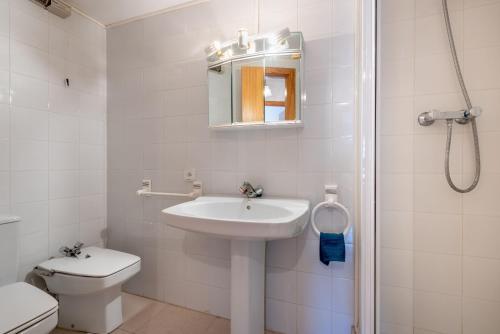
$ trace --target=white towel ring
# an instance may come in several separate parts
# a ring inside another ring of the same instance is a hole
[[[333,186],[325,186],[325,193],[326,191],[325,197],[326,201],[320,203],[315,206],[312,211],[311,216],[311,223],[314,233],[319,237],[321,232],[317,227],[316,223],[316,219],[317,211],[321,208],[325,207],[326,208],[330,208],[337,209],[343,212],[346,218],[347,223],[345,228],[343,231],[344,236],[346,237],[352,226],[352,220],[349,211],[345,206],[338,202],[337,189],[337,185]]]

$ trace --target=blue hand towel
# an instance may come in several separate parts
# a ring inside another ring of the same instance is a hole
[[[341,233],[320,233],[320,261],[328,266],[330,261],[345,262],[345,244],[344,235]]]

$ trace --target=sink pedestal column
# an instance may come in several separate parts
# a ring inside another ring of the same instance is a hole
[[[231,334],[263,334],[265,329],[265,241],[258,241],[236,240],[231,240]]]

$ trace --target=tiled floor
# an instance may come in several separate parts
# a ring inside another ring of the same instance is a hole
[[[112,334],[217,334],[230,334],[230,322],[226,319],[187,309],[128,294],[123,294],[123,303],[124,323]],[[50,334],[75,334],[75,332],[61,329],[56,329]],[[279,334],[267,330],[265,334]]]

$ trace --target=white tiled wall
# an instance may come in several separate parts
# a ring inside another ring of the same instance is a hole
[[[428,127],[419,127],[416,115],[429,109],[458,110],[464,106],[455,74],[447,40],[440,0],[382,0],[381,5],[381,106],[379,122],[380,201],[381,217],[381,334],[421,333],[498,333],[500,326],[496,315],[500,314],[500,235],[500,213],[497,201],[500,182],[498,147],[500,134],[500,0],[448,0],[456,43],[466,82],[474,105],[481,106],[484,111],[478,122],[482,162],[481,180],[476,190],[464,195],[453,192],[446,183],[444,172],[444,160],[446,133],[444,122]],[[451,173],[456,183],[465,186],[471,183],[474,166],[473,149],[470,126],[455,125],[451,157]]]
[[[9,213],[21,216],[21,251],[19,280],[24,279],[25,274],[35,265],[52,255],[56,255],[59,246],[71,244],[79,240],[87,244],[102,244],[106,224],[105,205],[105,171],[106,51],[106,30],[75,13],[65,21],[50,14],[28,1],[14,0],[0,0],[0,213]],[[70,78],[70,88],[64,85],[64,78]]]
[[[110,29],[108,33],[108,220],[111,247],[139,254],[144,258],[142,273],[127,286],[129,291],[229,318],[230,274],[229,241],[215,239],[174,229],[161,224],[160,209],[175,204],[176,200],[141,199],[134,195],[144,177],[152,178],[154,189],[166,191],[188,191],[190,186],[183,181],[183,169],[196,168],[198,178],[202,180],[207,193],[237,194],[239,185],[245,180],[263,185],[267,195],[308,198],[315,204],[323,199],[323,185],[334,182],[339,184],[342,201],[352,210],[354,174],[353,132],[355,59],[354,54],[355,2],[350,0],[318,0],[278,1],[214,0],[209,2]],[[251,33],[270,31],[284,26],[303,31],[306,42],[305,86],[308,101],[303,110],[305,127],[301,129],[256,130],[239,132],[216,132],[208,130],[208,104],[204,47],[213,40],[225,40],[233,38],[238,28],[247,27]],[[327,267],[320,263],[318,257],[318,239],[308,231],[298,238],[267,243],[267,327],[283,333],[349,333],[353,318],[354,285],[353,280],[353,244],[348,244],[348,262]]]

